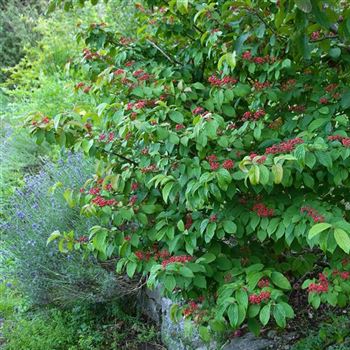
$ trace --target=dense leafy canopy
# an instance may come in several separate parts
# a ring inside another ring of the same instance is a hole
[[[256,332],[272,319],[283,328],[294,313],[289,301],[301,284],[313,306],[318,307],[321,302],[343,306],[348,302],[350,294],[350,265],[347,259],[350,250],[349,195],[350,142],[349,129],[350,97],[349,75],[350,51],[350,10],[346,1],[296,0],[189,1],[185,0],[167,1],[150,0],[143,4],[137,4],[133,20],[137,29],[131,38],[114,31],[105,23],[81,24],[79,37],[86,45],[82,55],[69,61],[66,68],[73,77],[82,77],[75,87],[76,94],[90,94],[93,103],[73,106],[71,111],[47,116],[38,112],[27,121],[32,133],[40,143],[44,140],[84,152],[98,161],[96,176],[82,189],[69,189],[64,194],[70,206],[81,206],[83,215],[96,215],[101,225],[92,227],[89,237],[77,239],[72,231],[68,234],[56,232],[48,240],[59,239],[60,250],[82,249],[103,259],[118,257],[117,272],[126,271],[130,277],[139,272],[147,276],[149,286],[161,284],[166,294],[174,298],[180,296],[189,302],[183,308],[173,308],[174,315],[192,316],[202,322],[201,337],[209,340],[209,331],[223,331],[227,322],[235,329],[247,320],[249,328]],[[72,1],[53,1],[50,10],[61,3],[69,10],[76,3]]]

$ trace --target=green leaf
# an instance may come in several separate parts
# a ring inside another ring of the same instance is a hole
[[[236,66],[236,52],[234,51],[231,53],[227,53],[226,56],[226,61],[231,68],[234,69]]]
[[[197,275],[199,274],[195,275],[193,282],[195,286],[199,288],[206,289],[207,287],[206,279],[205,276],[201,275]]]
[[[270,173],[267,167],[263,165],[259,165],[260,173],[260,182],[263,186],[264,185],[268,184],[270,176]]]
[[[95,249],[103,253],[105,252],[106,248],[106,241],[108,234],[106,230],[104,228],[103,230],[97,231],[94,235],[92,242]]]
[[[341,102],[341,107],[344,109],[348,109],[350,106],[350,90],[348,90],[342,95]]]
[[[295,3],[298,8],[305,13],[310,13],[312,10],[312,5],[310,0],[295,0]]]
[[[225,232],[230,233],[236,233],[237,229],[237,227],[235,223],[231,221],[227,220],[226,219],[223,223],[223,227],[225,231]]]
[[[242,289],[236,291],[235,296],[237,303],[245,309],[243,310],[247,310],[248,306],[248,295],[246,291]]]
[[[271,304],[270,303],[266,305],[261,309],[259,316],[260,321],[264,327],[265,326],[266,326],[270,319],[271,308]]]
[[[279,327],[284,328],[286,325],[286,317],[284,309],[280,304],[276,304],[273,310],[273,315],[276,322]]]
[[[212,222],[208,224],[206,231],[205,236],[204,238],[206,243],[209,243],[212,239],[215,233],[216,227],[216,223],[214,222]]]
[[[204,326],[200,326],[199,329],[199,334],[201,338],[204,342],[208,342],[212,339],[211,338],[208,328]]]
[[[329,52],[330,57],[333,57],[331,58],[336,59],[340,57],[341,53],[341,49],[338,47],[333,47],[335,48],[331,48]]]
[[[176,280],[174,276],[172,275],[166,275],[164,281],[164,285],[167,290],[171,292],[172,291],[173,291],[176,286]]]
[[[274,284],[278,287],[282,289],[288,290],[291,289],[291,286],[289,281],[284,275],[279,272],[275,271],[273,271],[271,275],[271,279]]]
[[[227,313],[230,323],[231,327],[235,328],[238,324],[238,308],[237,304],[233,304],[228,307]]]
[[[60,231],[56,230],[53,232],[52,232],[47,240],[46,244],[48,245],[49,243],[58,238],[62,236],[61,235]]]
[[[233,90],[234,94],[239,97],[243,97],[249,94],[251,90],[250,86],[246,84],[238,83]]]
[[[214,254],[207,252],[209,253],[206,253],[197,259],[196,262],[197,263],[203,262],[208,264],[209,263],[210,263],[216,260],[216,256]]]
[[[167,203],[169,195],[171,190],[174,185],[174,182],[169,182],[163,187],[162,192],[162,194],[164,202]]]
[[[177,111],[171,111],[169,114],[170,119],[176,123],[180,124],[183,123],[184,119],[183,115],[181,115],[183,114]]]
[[[136,270],[137,264],[138,263],[131,261],[133,262],[129,262],[127,265],[126,271],[128,276],[131,278],[134,276]]]
[[[350,239],[348,233],[343,230],[344,229],[339,228],[335,228],[334,231],[334,237],[339,247],[344,251],[349,254],[350,250]]]
[[[323,231],[331,227],[332,225],[328,223],[318,223],[311,228],[309,232],[308,237],[310,239],[314,238],[314,237]]]
[[[329,153],[318,151],[316,153],[318,159],[320,163],[330,169],[332,167],[333,163],[332,158]]]
[[[282,64],[282,68],[287,68],[287,69],[291,67],[291,60],[287,58],[288,59],[283,60]]]
[[[192,271],[192,270],[185,266],[181,266],[179,271],[182,276],[189,278],[193,278],[194,276],[193,272]]]
[[[183,220],[179,220],[177,224],[177,228],[180,229],[178,230],[182,232],[185,231],[185,228]]]
[[[282,182],[283,176],[283,166],[282,168],[281,164],[276,164],[272,165],[272,173],[274,177],[274,183],[276,184],[280,184]]]
[[[283,307],[285,314],[287,318],[294,318],[295,315],[294,312],[293,308],[288,304],[285,302],[279,302],[279,306],[280,305]]]

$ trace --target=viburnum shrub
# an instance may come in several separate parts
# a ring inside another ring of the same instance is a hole
[[[101,259],[118,258],[117,271],[134,277],[135,273],[145,275],[149,288],[160,284],[165,295],[182,302],[172,310],[174,318],[181,315],[201,323],[200,333],[204,340],[210,339],[210,332],[226,330],[228,324],[235,330],[246,322],[251,330],[257,333],[273,319],[282,328],[293,315],[293,298],[302,288],[315,308],[322,302],[345,307],[350,297],[349,264],[345,263],[350,249],[349,197],[350,141],[349,129],[350,97],[349,77],[350,11],[347,1],[294,0],[188,1],[184,0],[168,1],[149,0],[137,6],[134,24],[137,28],[130,38],[116,33],[105,22],[80,26],[79,39],[85,41],[86,49],[69,63],[74,75],[82,77],[73,90],[78,94],[89,93],[97,104],[72,107],[72,111],[50,116],[33,115],[28,123],[32,133],[39,141],[44,140],[83,152],[98,160],[97,173],[82,189],[70,189],[64,193],[69,204],[80,206],[82,214],[98,216],[101,225],[92,227],[88,240],[76,242],[74,236],[56,232],[49,240],[59,238],[62,246],[86,250]]]

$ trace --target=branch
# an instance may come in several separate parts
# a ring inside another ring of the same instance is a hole
[[[125,159],[124,160],[137,166],[138,166],[138,163],[118,153],[114,153],[113,151],[113,154],[121,158],[121,159]]]
[[[146,39],[147,42],[149,43],[160,52],[161,52],[163,56],[167,58],[170,62],[174,64],[178,64],[182,66],[183,64],[172,58],[162,49],[158,46],[151,40],[150,39]]]
[[[330,39],[338,39],[338,35],[327,35],[329,36],[325,36],[321,38],[313,40],[310,40],[311,43],[317,42]]]
[[[280,39],[286,40],[286,37],[285,37],[281,35],[277,32],[276,31],[261,15],[258,11],[258,10],[247,8],[245,9],[249,12],[250,12],[255,15],[264,23],[266,27],[270,29],[277,38],[282,38]]]

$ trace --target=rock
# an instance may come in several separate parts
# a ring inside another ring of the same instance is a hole
[[[275,343],[272,339],[257,338],[252,333],[248,333],[241,337],[235,338],[223,347],[219,346],[219,339],[214,339],[208,344],[203,342],[200,337],[197,325],[193,321],[182,319],[177,322],[172,322],[170,315],[170,310],[173,303],[170,299],[162,297],[159,288],[152,291],[145,289],[141,294],[139,298],[140,307],[145,314],[160,325],[161,329],[161,335],[162,341],[167,350],[216,350],[220,349],[225,350],[260,350],[275,349]],[[268,336],[271,338],[276,338],[276,333],[271,332]]]
[[[150,319],[154,321],[158,325],[160,325],[162,320],[161,321],[162,310],[161,301],[161,297],[159,289],[152,290],[152,291],[148,289],[144,289],[140,294],[138,298],[138,302],[143,314],[147,315]]]
[[[228,344],[224,346],[222,350],[262,350],[273,349],[275,344],[275,342],[269,339],[255,337],[252,333],[248,333],[243,336],[239,338],[235,338]]]
[[[162,308],[162,312],[161,335],[162,341],[168,350],[217,350],[218,346],[217,342],[214,340],[208,344],[203,343],[199,335],[197,327],[194,323],[190,321],[186,321],[183,319],[178,322],[173,322],[170,317],[170,309],[173,304],[171,300],[166,298],[162,298],[161,301]]]

